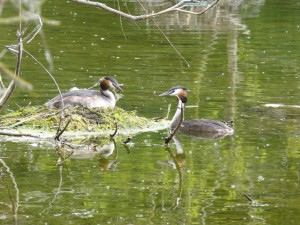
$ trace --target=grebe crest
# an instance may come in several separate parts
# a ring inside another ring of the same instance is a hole
[[[158,96],[177,96],[177,97],[182,103],[186,103],[187,101],[187,93],[188,89],[184,86],[176,86],[174,87],[173,87],[168,91],[161,94]]]

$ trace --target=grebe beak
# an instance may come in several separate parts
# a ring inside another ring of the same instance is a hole
[[[158,96],[168,96],[172,94],[174,92],[172,91],[169,90],[169,91],[163,93]]]
[[[124,85],[122,84],[117,84],[113,83],[114,88],[116,89],[117,93],[122,92],[123,92],[123,89],[120,87]]]

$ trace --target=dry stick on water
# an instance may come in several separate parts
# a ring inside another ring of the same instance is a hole
[[[175,129],[173,130],[171,130],[170,135],[166,138],[165,139],[165,144],[167,145],[173,137],[177,132],[179,128],[180,128],[183,121],[184,113],[184,106],[180,99],[179,99],[177,95],[178,101],[180,101],[181,105],[180,103],[181,106],[180,107],[181,111],[180,120]]]
[[[40,138],[40,137],[35,135],[23,133],[14,133],[4,132],[0,132],[0,135],[8,136],[21,137],[25,137],[23,136],[27,137]]]

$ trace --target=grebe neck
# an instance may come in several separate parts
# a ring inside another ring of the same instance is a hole
[[[178,103],[176,111],[171,121],[171,131],[175,130],[176,128],[179,124],[181,120],[181,116],[182,118],[182,122],[184,118],[184,115],[185,103],[184,103],[179,99],[178,98]]]

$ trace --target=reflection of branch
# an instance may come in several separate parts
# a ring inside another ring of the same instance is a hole
[[[190,14],[201,15],[205,13],[216,5],[221,0],[216,0],[211,4],[206,7],[207,8],[202,11],[198,12],[194,12],[186,10],[182,10],[182,8],[184,8],[186,3],[196,2],[198,1],[187,0],[183,0],[176,4],[166,9],[162,10],[158,12],[153,12],[153,13],[136,16],[128,14],[110,7],[103,3],[90,1],[86,0],[71,0],[71,1],[86,5],[91,6],[105,10],[109,12],[126,18],[135,21],[139,20],[143,20],[155,17],[164,14],[174,11],[177,11]]]
[[[16,191],[16,200],[15,204],[12,200],[12,205],[13,213],[14,213],[13,215],[15,224],[17,224],[17,214],[19,206],[19,191],[18,186],[16,182],[15,178],[13,174],[10,170],[10,169],[1,157],[0,160],[0,161],[2,164],[6,169],[7,173],[9,173],[10,176],[13,184],[14,184],[14,187]]]
[[[57,198],[61,191],[62,184],[63,180],[62,171],[63,166],[59,166],[59,173],[60,177],[59,184],[53,198],[49,204],[47,208],[46,208],[40,213],[42,214],[46,212],[46,210],[50,210],[48,209],[52,208],[52,205]]]

